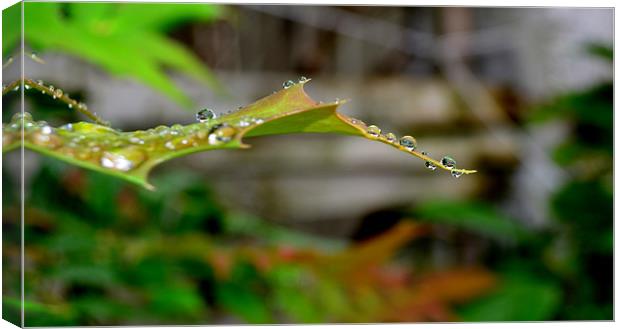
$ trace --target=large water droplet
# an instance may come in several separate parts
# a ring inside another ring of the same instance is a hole
[[[367,133],[373,136],[377,137],[381,133],[381,129],[377,126],[375,125],[371,125],[367,127]]]
[[[291,80],[290,80],[283,82],[283,88],[286,89],[287,89],[293,86],[294,84],[295,86],[295,82]]]
[[[411,151],[415,150],[417,147],[417,142],[415,138],[407,135],[408,136],[405,136],[401,137],[399,141],[400,145]]]
[[[391,143],[395,143],[397,139],[396,135],[392,133],[387,133],[385,136],[386,140]]]
[[[463,174],[464,173],[459,171],[453,170],[452,169],[451,174],[453,177],[458,178],[462,176]]]
[[[216,118],[217,116],[213,110],[207,108],[200,111],[196,114],[196,118],[199,122],[203,123]]]
[[[444,156],[441,161],[441,164],[445,167],[449,169],[451,169],[455,167],[456,165],[456,161],[452,158],[449,156]]]
[[[12,116],[11,121],[13,123],[18,123],[21,125],[22,122],[26,123],[27,122],[32,122],[33,119],[31,114],[28,112],[17,112]]]

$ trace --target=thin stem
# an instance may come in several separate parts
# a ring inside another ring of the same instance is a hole
[[[109,123],[98,116],[94,113],[88,110],[86,104],[76,101],[63,92],[58,92],[58,89],[55,89],[42,83],[36,82],[27,78],[24,81],[24,85],[34,89],[38,90],[47,95],[49,95],[58,100],[67,104],[70,109],[74,109],[86,116],[98,124],[106,126],[110,125]],[[11,91],[19,89],[22,80],[16,80],[2,88],[2,95],[4,95]]]

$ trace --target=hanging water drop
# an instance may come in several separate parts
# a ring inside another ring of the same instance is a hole
[[[377,137],[381,133],[381,129],[377,126],[375,125],[371,125],[367,127],[367,133],[373,136]]]
[[[208,122],[208,121],[216,118],[217,116],[214,111],[208,108],[205,108],[197,113],[196,116],[197,121],[202,122],[200,123]]]
[[[462,176],[463,174],[464,173],[456,170],[452,170],[451,173],[451,174],[454,178],[458,178]]]
[[[441,164],[445,167],[449,169],[451,169],[455,167],[456,165],[456,161],[452,158],[449,156],[444,156],[441,161]]]
[[[415,150],[417,147],[417,142],[415,138],[407,135],[408,136],[405,136],[401,137],[399,141],[400,145],[411,151]]]
[[[299,83],[304,83],[310,80],[306,77],[305,76],[301,76],[299,80]]]
[[[283,88],[286,89],[287,89],[293,86],[294,84],[295,86],[295,82],[291,80],[290,80],[283,82]]]
[[[437,166],[436,165],[432,163],[427,161],[426,163],[425,161],[425,167],[433,171],[437,169]]]

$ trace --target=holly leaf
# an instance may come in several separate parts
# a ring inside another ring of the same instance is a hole
[[[368,126],[361,121],[336,112],[342,101],[324,103],[315,101],[304,92],[303,87],[308,80],[304,79],[257,101],[230,114],[217,118],[209,118],[212,113],[204,112],[205,122],[184,125],[160,126],[152,129],[127,132],[118,131],[103,124],[79,122],[55,128],[44,122],[34,122],[29,113],[15,115],[9,124],[3,126],[3,152],[15,149],[22,145],[26,148],[79,166],[119,177],[147,188],[154,189],[148,182],[148,174],[155,166],[169,160],[194,153],[222,149],[242,149],[250,147],[243,139],[262,136],[297,133],[327,133],[356,136],[383,143],[419,158],[431,165],[451,172],[455,176],[474,173],[475,170],[457,169],[431,158],[415,149],[415,140],[411,137],[397,139],[393,134],[382,134],[377,126]],[[83,105],[39,83],[27,79],[23,82],[29,87],[52,95],[74,107],[83,109]],[[15,86],[11,84],[4,89],[10,90]]]

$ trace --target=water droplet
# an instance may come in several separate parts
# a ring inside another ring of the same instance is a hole
[[[68,103],[68,108],[71,109],[73,108],[73,104],[72,103]]]
[[[451,174],[453,177],[458,178],[462,176],[463,174],[464,173],[459,171],[453,170],[452,169]]]
[[[427,161],[426,163],[425,161],[425,167],[433,171],[437,169],[437,166],[436,165],[432,163]]]
[[[22,122],[26,123],[27,122],[32,122],[32,115],[28,112],[18,112],[14,114],[11,119],[11,122],[16,123],[22,124]]]
[[[264,123],[264,120],[260,118],[255,118],[252,120],[254,123],[255,124],[260,124]]]
[[[232,127],[228,125],[224,124],[219,124],[212,128],[208,137],[209,144],[213,145],[227,142],[231,140],[236,135],[236,130]]]
[[[248,119],[246,116],[239,121],[237,125],[240,127],[247,127],[251,125],[251,119]]]
[[[113,169],[121,171],[128,171],[138,166],[145,160],[145,156],[143,151],[135,147],[127,147],[129,148],[121,149],[116,151],[110,152],[104,152],[100,160],[100,165],[106,168]]]
[[[293,86],[294,84],[295,86],[295,82],[291,80],[290,80],[283,82],[283,88],[286,89],[287,89]]]
[[[27,90],[31,89],[31,86],[27,84],[24,84],[24,88]]]
[[[407,135],[400,138],[399,143],[402,146],[411,151],[415,150],[417,147],[417,142],[415,138]]]
[[[445,167],[449,169],[451,169],[455,167],[456,165],[456,161],[452,158],[449,156],[444,156],[441,161],[441,164]]]
[[[60,127],[58,127],[62,130],[69,131],[73,131],[73,125],[70,123],[63,125]]]
[[[144,140],[141,139],[135,136],[131,136],[129,139],[129,142],[135,144],[143,145],[145,143]]]
[[[42,134],[48,135],[53,133],[53,128],[51,126],[47,125],[42,125],[44,126],[41,126],[40,130]]]
[[[299,83],[304,83],[310,80],[306,77],[305,76],[301,76],[299,80]]]
[[[375,125],[371,125],[367,127],[367,133],[373,136],[377,137],[381,133],[381,129],[377,126]]]
[[[85,110],[88,110],[88,106],[85,103],[81,102],[79,103],[78,104],[78,108]]]
[[[203,123],[216,118],[217,116],[214,112],[213,110],[207,108],[200,111],[196,114],[196,118],[199,122]]]
[[[176,148],[173,142],[171,141],[167,141],[164,145],[167,149],[174,150]]]
[[[396,142],[397,138],[395,134],[391,133],[387,133],[385,136],[386,140],[391,143],[392,143]]]
[[[179,124],[175,124],[170,127],[170,135],[180,135],[183,131],[183,126]]]
[[[45,83],[41,80],[38,80],[36,81],[38,85],[43,86],[44,84]]]
[[[21,85],[18,85],[14,87],[13,91],[15,91],[19,90],[20,86]]]
[[[59,88],[54,91],[54,98],[61,98],[63,95],[63,90]]]

